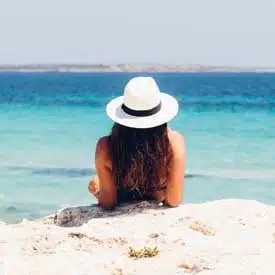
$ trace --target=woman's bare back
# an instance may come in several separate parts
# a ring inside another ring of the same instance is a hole
[[[182,202],[183,196],[185,165],[185,160],[186,156],[184,138],[182,135],[169,129],[168,134],[169,141],[172,149],[171,171],[170,171],[166,190],[153,192],[147,196],[155,200],[164,202],[172,207],[178,206]],[[89,187],[90,192],[94,194],[98,194],[97,198],[100,205],[105,208],[113,208],[119,201],[120,194],[115,185],[112,170],[112,162],[108,139],[106,136],[99,139],[96,147],[95,162],[96,164],[97,176],[90,182]]]

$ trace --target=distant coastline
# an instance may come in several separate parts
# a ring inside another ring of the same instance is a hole
[[[177,72],[195,72],[234,72],[238,73],[245,72],[275,72],[275,67],[241,67],[219,66],[208,66],[192,65],[188,66],[178,65],[167,65],[145,64],[115,64],[111,65],[107,64],[27,64],[25,65],[0,65],[0,72],[172,72],[170,73]]]

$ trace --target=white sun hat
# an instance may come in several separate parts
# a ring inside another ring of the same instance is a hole
[[[124,95],[114,99],[109,102],[106,108],[107,115],[114,121],[119,124],[132,128],[150,128],[158,126],[168,122],[175,117],[178,112],[179,106],[177,100],[173,97],[165,93],[161,93],[157,84],[152,77],[134,77],[126,85],[124,91]]]

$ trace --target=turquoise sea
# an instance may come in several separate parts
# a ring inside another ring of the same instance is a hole
[[[94,154],[96,140],[102,135],[108,134],[113,123],[105,116],[105,105],[111,98],[121,95],[124,86],[131,77],[144,74],[114,73],[0,73],[0,219],[9,222],[16,222],[26,218],[36,218],[46,215],[59,208],[67,205],[88,204],[95,202],[87,191],[87,184],[94,172]],[[225,198],[233,198],[254,199],[275,205],[275,74],[251,73],[226,73],[166,74],[152,74],[162,90],[175,96],[180,101],[180,113],[169,125],[185,135],[187,150],[187,174],[184,198],[185,203],[194,203]]]

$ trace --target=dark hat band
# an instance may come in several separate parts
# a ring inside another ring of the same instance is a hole
[[[161,104],[161,100],[160,103],[155,107],[151,109],[145,110],[134,110],[128,107],[123,103],[121,107],[123,111],[129,115],[139,117],[145,117],[153,115],[159,112],[161,108],[162,102]]]

